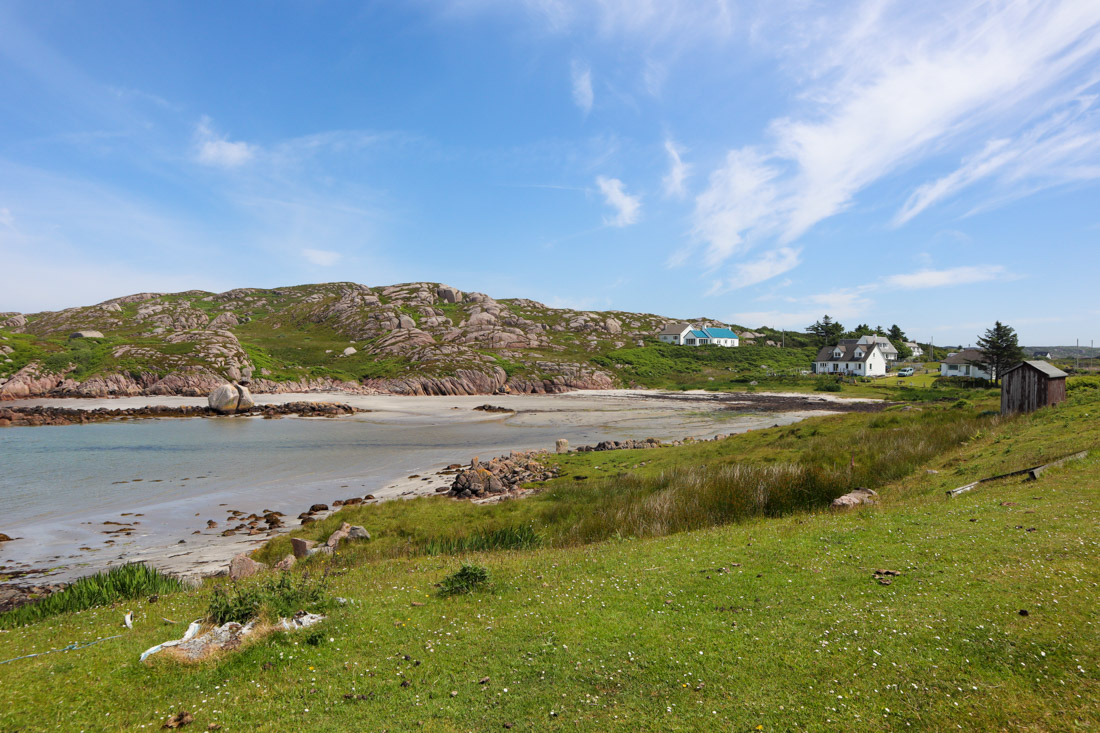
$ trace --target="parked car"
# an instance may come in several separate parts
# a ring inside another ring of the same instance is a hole
[[[908,377],[914,374],[914,367],[904,367],[898,371],[898,377]]]

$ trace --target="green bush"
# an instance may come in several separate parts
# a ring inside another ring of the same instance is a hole
[[[491,576],[489,570],[482,566],[464,563],[459,570],[444,579],[440,584],[439,594],[443,597],[470,593],[476,591],[487,589],[491,583]]]
[[[223,587],[215,588],[208,605],[206,619],[217,626],[231,621],[243,624],[254,618],[265,616],[274,619],[291,616],[299,610],[320,611],[327,604],[327,594],[324,580],[313,581],[303,575],[296,581],[287,573],[283,573],[276,579],[269,578],[257,583],[233,586],[228,589]]]
[[[839,381],[834,379],[820,378],[814,388],[815,391],[826,392],[841,392],[841,385]]]
[[[107,605],[120,601],[178,592],[186,588],[180,580],[141,563],[129,563],[108,570],[78,579],[63,590],[51,595],[40,601],[19,607],[0,615],[0,628],[10,628],[35,622],[51,616]]]

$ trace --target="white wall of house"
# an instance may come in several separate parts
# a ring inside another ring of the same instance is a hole
[[[940,367],[941,371],[941,376],[958,377],[970,377],[988,380],[992,379],[990,372],[977,365],[965,364],[953,364],[941,363]]]
[[[815,373],[820,374],[830,374],[873,377],[886,375],[887,361],[879,349],[874,347],[866,360],[842,362],[838,361],[822,362],[816,362]]]
[[[659,340],[664,343],[679,345],[684,345],[686,335],[690,334],[692,329],[686,327],[679,335],[672,335],[662,334],[658,336]]]

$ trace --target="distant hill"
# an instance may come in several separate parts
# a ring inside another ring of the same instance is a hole
[[[1049,352],[1052,359],[1087,358],[1100,358],[1100,347],[1095,348],[1071,346],[1023,346],[1022,348],[1029,357],[1036,352]]]
[[[1,313],[0,321],[0,397],[93,396],[148,394],[204,395],[227,379],[250,379],[254,392],[328,390],[417,394],[486,394],[500,391],[547,392],[629,385],[611,354],[649,343],[669,319],[655,314],[583,311],[554,308],[526,299],[499,300],[436,283],[410,283],[381,287],[340,282],[269,289],[244,288],[225,292],[137,293],[86,307],[30,314]]]

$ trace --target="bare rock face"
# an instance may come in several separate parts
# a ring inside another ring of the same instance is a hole
[[[858,488],[853,491],[839,497],[832,502],[831,508],[835,510],[844,510],[863,505],[873,505],[878,503],[878,495],[875,491],[864,488]]]
[[[232,559],[229,566],[229,578],[234,581],[252,576],[264,570],[267,566],[259,562],[254,560],[246,553],[241,553]]]
[[[211,408],[222,414],[232,414],[249,409],[255,405],[251,394],[247,388],[238,384],[224,384],[211,392],[208,398],[208,403]]]

